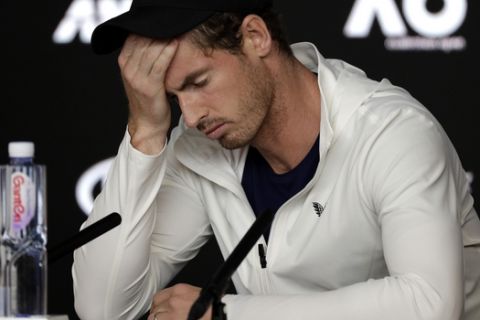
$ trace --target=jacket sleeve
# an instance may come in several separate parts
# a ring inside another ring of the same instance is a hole
[[[193,258],[211,233],[210,227],[202,205],[188,181],[183,181],[168,168],[169,157],[167,145],[159,155],[149,156],[143,154],[133,148],[127,131],[114,161],[110,168],[105,184],[95,201],[93,210],[81,228],[84,228],[112,212],[118,212],[122,218],[121,224],[100,237],[76,250],[72,270],[74,286],[75,308],[80,318],[85,320],[116,319],[134,319],[148,310],[154,293],[165,286],[187,261]]]
[[[378,279],[371,279],[334,290],[316,292],[307,294],[251,296],[247,295],[227,295],[222,299],[226,304],[226,312],[229,320],[275,319],[280,320],[294,319],[309,320],[317,319],[340,320],[348,319],[365,320],[451,320],[460,319],[463,311],[464,297],[461,224],[458,218],[473,212],[471,199],[462,167],[453,147],[439,125],[427,114],[412,107],[393,113],[382,119],[374,114],[366,120],[383,123],[364,142],[363,157],[356,159],[364,199],[376,214],[380,229],[384,256],[389,272],[388,276]],[[356,176],[352,173],[352,185]]]

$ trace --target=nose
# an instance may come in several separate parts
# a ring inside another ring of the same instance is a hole
[[[199,123],[201,119],[205,118],[208,114],[208,110],[204,107],[202,107],[198,99],[190,95],[185,94],[183,95],[178,95],[178,103],[182,113],[185,125],[190,128],[196,128]]]

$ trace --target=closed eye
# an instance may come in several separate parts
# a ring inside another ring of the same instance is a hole
[[[195,88],[199,88],[203,87],[208,83],[208,79],[206,78],[200,81],[194,82],[189,85],[191,87]]]

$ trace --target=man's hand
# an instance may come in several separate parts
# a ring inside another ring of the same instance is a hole
[[[188,316],[191,307],[199,296],[201,289],[187,284],[178,284],[160,291],[154,295],[150,313],[147,320],[186,320]],[[210,320],[212,316],[212,307],[210,306],[206,313],[201,319],[204,320]]]
[[[171,121],[171,113],[165,89],[165,75],[176,52],[178,45],[178,40],[165,41],[155,40],[135,35],[129,35],[126,40],[118,59],[123,81],[129,104],[130,111],[128,124],[132,145],[140,151],[147,154],[156,154],[162,150]]]

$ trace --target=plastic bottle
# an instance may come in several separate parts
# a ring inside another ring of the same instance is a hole
[[[34,144],[30,142],[11,142],[8,146],[10,161],[8,165],[2,166],[2,172],[0,176],[2,204],[1,239],[1,279],[3,306],[3,315],[16,317],[34,315],[45,315],[47,310],[47,256],[46,252],[47,234],[46,211],[46,166],[34,163]]]

